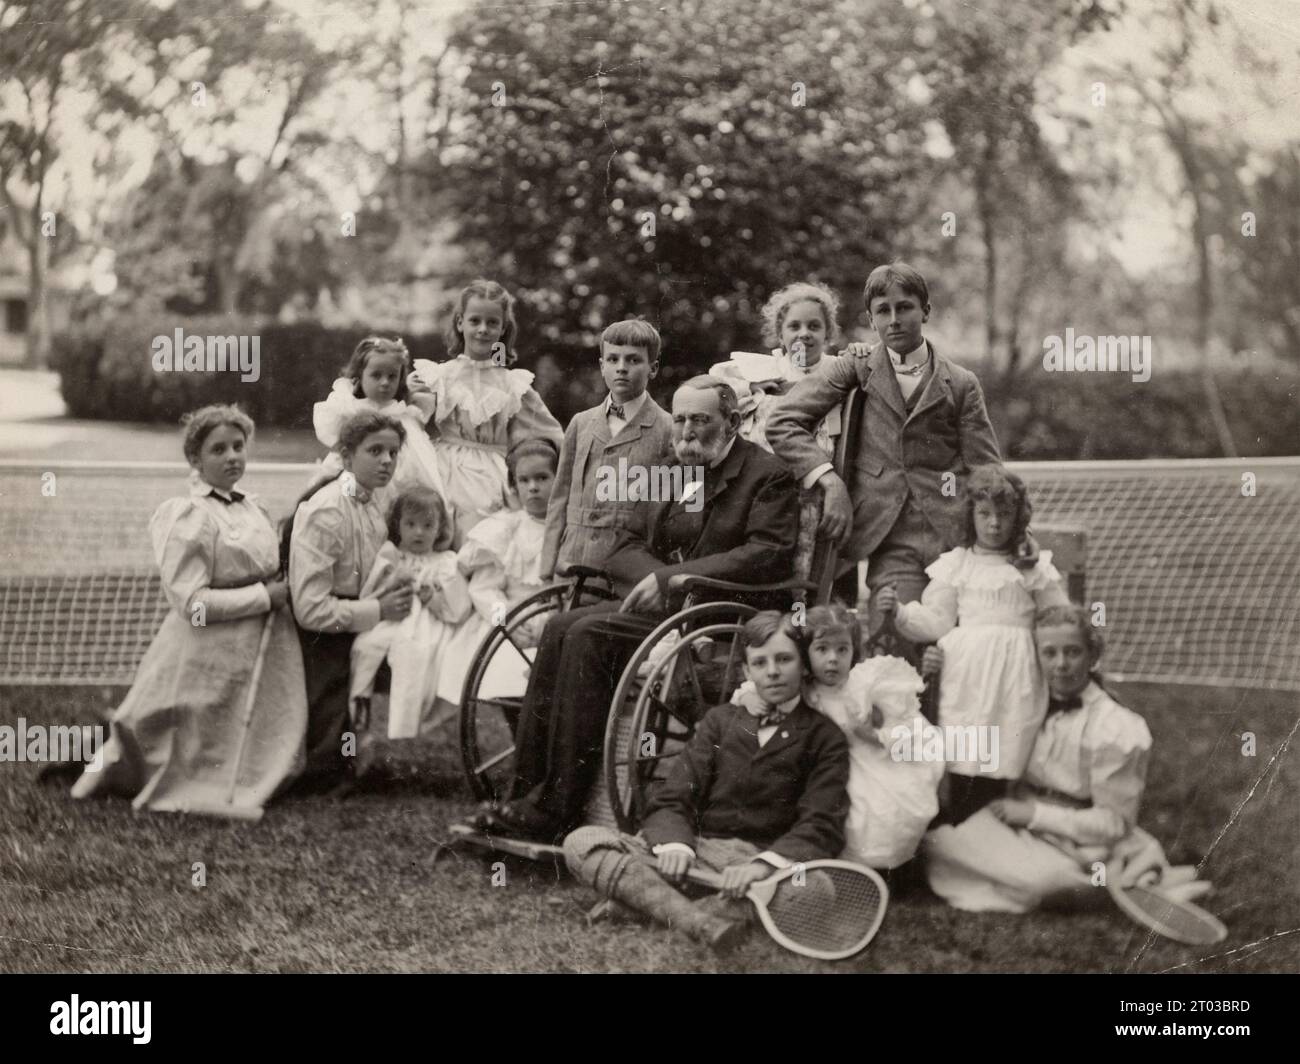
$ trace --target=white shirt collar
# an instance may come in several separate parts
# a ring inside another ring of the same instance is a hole
[[[648,392],[643,391],[640,395],[621,404],[624,411],[623,420],[630,422],[636,417],[648,397]],[[605,414],[609,417],[609,408],[614,401],[612,395],[608,395],[605,404]]]
[[[214,495],[233,503],[230,491],[223,491],[216,488],[202,479],[197,472],[190,472],[189,494],[194,497],[202,497]],[[244,499],[250,498],[247,492],[239,492]],[[231,490],[239,490],[237,485]]]
[[[891,348],[886,347],[891,363],[896,370],[907,364],[923,363],[928,356],[927,349],[927,343],[923,338],[919,345],[904,355],[900,356]]]

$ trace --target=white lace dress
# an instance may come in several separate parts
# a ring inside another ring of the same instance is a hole
[[[490,361],[476,361],[463,354],[446,364],[417,359],[414,364],[418,376],[433,390],[438,404],[432,417],[436,431],[434,442],[435,462],[445,487],[444,497],[452,509],[455,523],[454,545],[461,545],[469,531],[488,515],[510,507],[505,456],[510,447],[528,437],[550,438],[559,450],[563,442],[563,430],[532,387],[534,376],[529,370],[501,368]]]
[[[381,493],[387,501],[404,491],[419,487],[435,490],[446,502],[446,488],[433,446],[425,427],[430,415],[413,404],[398,400],[380,403],[355,395],[353,381],[340,377],[334,383],[330,394],[325,401],[313,405],[313,424],[317,437],[331,451],[321,463],[320,472],[322,476],[335,476],[343,470],[342,459],[335,450],[343,424],[357,413],[371,411],[391,417],[401,422],[406,432],[406,437],[398,456],[397,464],[392,481]]]
[[[433,551],[420,555],[407,553],[388,541],[380,551],[360,594],[363,599],[377,596],[404,576],[413,576],[415,589],[428,588],[432,593],[427,605],[414,598],[409,615],[398,621],[384,621],[358,636],[351,649],[350,697],[370,696],[379,665],[387,658],[390,668],[388,739],[414,738],[441,723],[435,709],[440,677],[450,665],[448,652],[472,611],[468,587],[458,567],[455,551]]]
[[[511,608],[548,584],[539,575],[546,524],[520,509],[495,513],[481,521],[470,532],[459,553],[458,564],[469,585],[469,595],[475,609],[450,642],[438,688],[440,697],[459,705],[466,674],[481,641]],[[506,697],[523,694],[527,684],[526,663],[508,642],[495,654],[479,691],[480,697]],[[539,618],[537,623],[515,634],[523,646],[535,646],[545,618]]]
[[[931,579],[919,602],[900,604],[896,618],[899,631],[914,642],[937,642],[945,657],[940,682],[939,725],[946,727],[996,727],[997,769],[981,773],[981,761],[974,756],[949,762],[947,771],[964,775],[1017,780],[1022,774],[1047,707],[1047,688],[1038,663],[1033,636],[1033,617],[1040,606],[1069,602],[1059,574],[1051,562],[1051,552],[1043,551],[1036,566],[1025,573],[1014,567],[1006,554],[961,547],[941,555],[926,571]]]
[[[806,693],[807,703],[837,724],[847,737],[850,753],[849,797],[850,809],[845,828],[845,848],[841,857],[879,869],[895,868],[913,857],[928,826],[938,812],[938,790],[945,768],[944,762],[923,760],[924,747],[909,740],[916,730],[927,725],[920,713],[919,696],[925,685],[913,666],[898,657],[872,657],[856,665],[837,689],[814,682]]]

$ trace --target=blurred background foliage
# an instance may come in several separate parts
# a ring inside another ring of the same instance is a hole
[[[498,278],[519,297],[523,361],[562,420],[600,396],[594,342],[606,322],[642,314],[664,332],[666,365],[658,391],[736,349],[759,350],[759,307],[783,283],[814,277],[840,292],[847,335],[865,338],[860,286],[874,264],[903,257],[933,279],[931,335],[939,349],[980,372],[1005,449],[1015,458],[1123,458],[1295,453],[1300,422],[1300,149],[1284,98],[1300,35],[1258,25],[1259,12],[1208,0],[1012,0],[988,10],[957,0],[752,0],[741,8],[723,0],[516,6],[482,3],[435,8],[415,0],[243,0],[239,19],[220,0],[72,0],[56,5],[0,1],[0,69],[13,72],[0,97],[1,203],[26,251],[34,307],[48,303],[60,281],[72,313],[57,337],[41,313],[28,318],[32,358],[61,370],[68,407],[80,416],[169,420],[201,400],[238,397],[258,419],[302,426],[358,337],[371,328],[401,331],[417,355],[442,358],[441,330],[458,286],[478,274]],[[150,340],[175,331],[261,336],[263,379],[254,385],[151,372]],[[1126,374],[1052,375],[1042,369],[1043,338],[1074,332],[1153,337],[1153,379],[1137,385]],[[64,213],[75,238],[42,241],[36,221],[50,208]]]

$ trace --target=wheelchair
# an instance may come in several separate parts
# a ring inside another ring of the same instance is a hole
[[[467,671],[461,697],[459,735],[462,763],[467,781],[476,800],[502,799],[510,777],[515,737],[529,670],[536,656],[536,638],[549,616],[598,602],[618,599],[602,571],[582,566],[572,566],[564,574],[572,579],[546,587],[521,601],[507,613],[500,624],[492,627],[479,645]]]
[[[728,700],[743,680],[741,634],[745,622],[762,609],[787,609],[830,602],[838,558],[834,545],[816,535],[821,516],[821,490],[802,491],[793,576],[788,581],[759,585],[688,576],[672,597],[676,612],[658,624],[638,646],[623,671],[606,719],[602,772],[587,805],[587,822],[634,832],[640,825],[651,788],[660,780],[707,710]],[[617,598],[602,571],[574,566],[565,574],[573,579],[550,586],[515,606],[481,643],[466,677],[461,706],[461,747],[466,776],[476,799],[501,798],[510,777],[515,731],[535,651],[529,639],[550,614]],[[856,389],[844,401],[833,467],[843,476],[855,448],[862,394]],[[519,852],[525,856],[556,855],[555,847],[529,844]],[[502,654],[512,669],[501,670]]]

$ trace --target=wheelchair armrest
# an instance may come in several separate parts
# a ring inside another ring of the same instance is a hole
[[[608,579],[608,574],[602,569],[579,564],[570,564],[565,566],[557,568],[555,573],[556,577],[565,578],[580,577],[590,579]]]
[[[684,593],[700,590],[727,592],[739,594],[769,593],[795,590],[815,591],[817,586],[814,582],[794,580],[763,584],[755,584],[732,582],[703,576],[687,575],[678,588]]]

